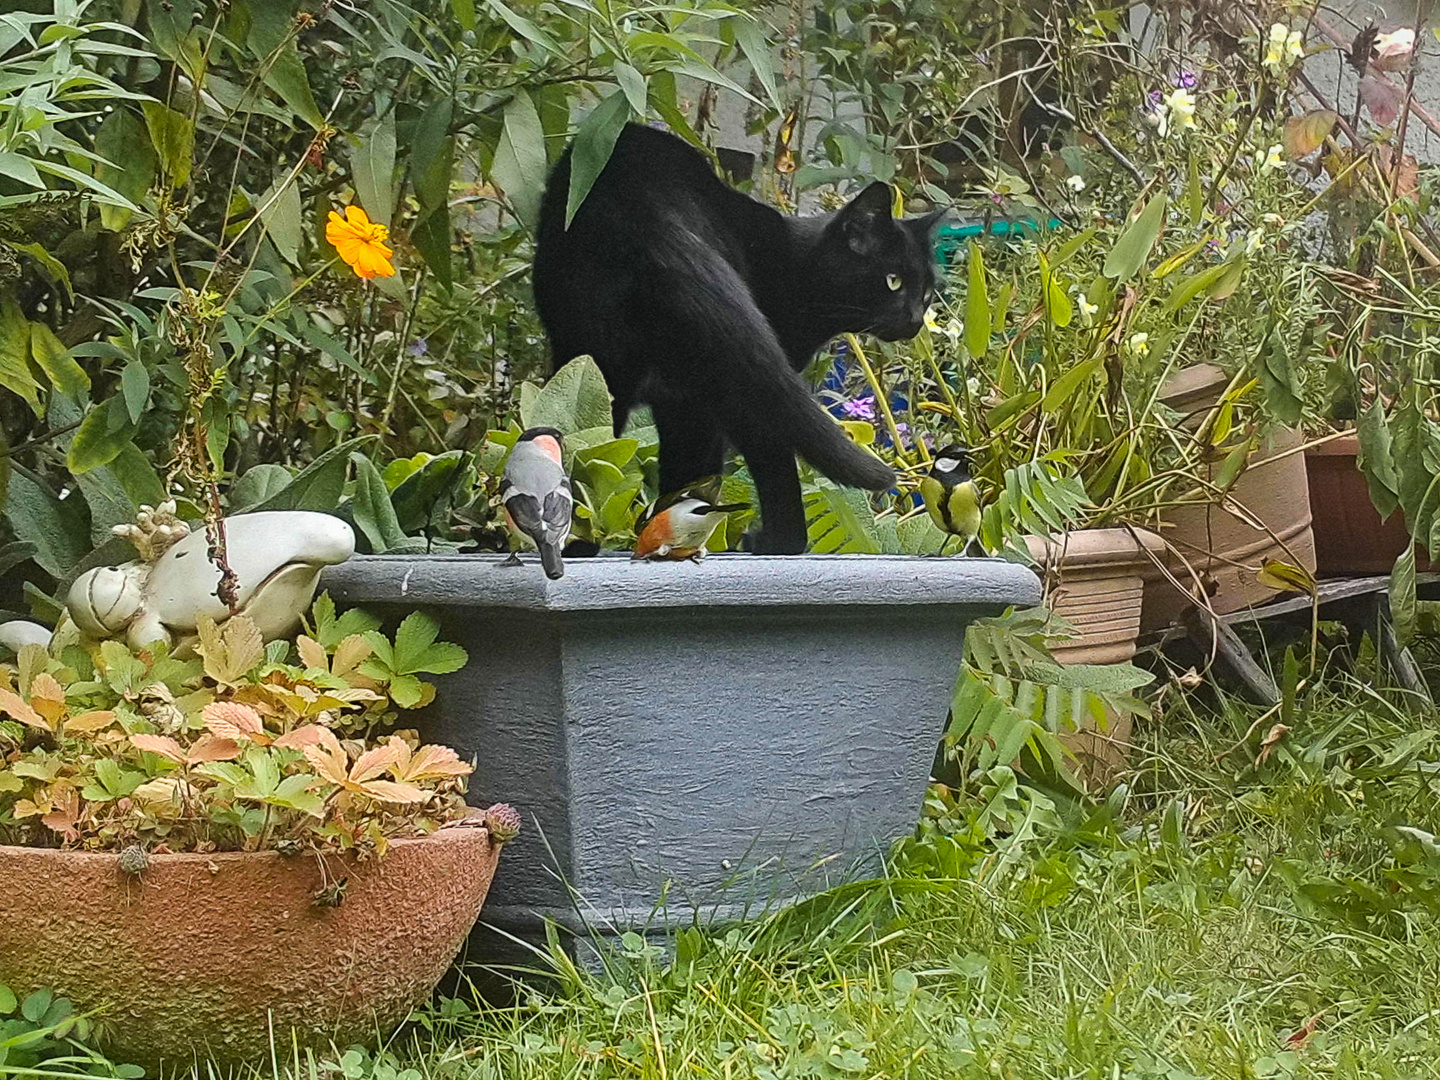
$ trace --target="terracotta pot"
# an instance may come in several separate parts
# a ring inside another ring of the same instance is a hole
[[[1197,505],[1168,510],[1162,522],[1162,535],[1175,551],[1166,562],[1181,589],[1154,565],[1146,574],[1142,633],[1167,628],[1192,602],[1186,594],[1201,595],[1187,562],[1211,590],[1208,603],[1217,614],[1226,614],[1271,601],[1278,595],[1255,578],[1265,558],[1297,564],[1313,573],[1317,565],[1305,455],[1296,449],[1304,443],[1300,432],[1281,428],[1252,454],[1246,469],[1231,489],[1230,498],[1264,526],[1260,529],[1218,505]],[[1166,403],[1189,416],[1184,426],[1194,428],[1203,422],[1206,410],[1218,401],[1229,379],[1214,365],[1197,365],[1178,374],[1162,396]],[[1212,479],[1222,463],[1218,460],[1208,468]]]
[[[1360,441],[1353,435],[1346,435],[1308,449],[1305,453],[1311,507],[1322,508],[1313,525],[1318,576],[1388,575],[1411,539],[1402,512],[1397,511],[1383,521],[1371,501],[1367,480],[1356,464]],[[1417,569],[1424,573],[1430,569],[1429,561],[1417,551]]]
[[[477,920],[500,854],[483,827],[445,829],[429,837],[394,841],[384,859],[325,858],[327,880],[348,880],[340,907],[316,907],[312,900],[325,883],[317,858],[270,852],[156,855],[138,878],[121,872],[116,855],[0,846],[0,880],[9,884],[0,901],[0,980],[21,995],[44,986],[70,998],[80,1010],[102,1010],[108,1051],[114,1058],[148,1067],[187,1067],[196,1057],[238,1066],[269,1061],[271,1032],[282,1059],[290,1055],[292,1028],[302,1047],[344,1046],[384,1035],[432,992]]]
[[[1160,558],[1165,542],[1151,532],[1115,528],[1076,531],[1056,540],[1027,537],[1028,550],[1047,580],[1047,606],[1078,630],[1080,637],[1052,645],[1052,654],[1063,664],[1121,663],[1133,658],[1140,631],[1145,572],[1154,566],[1149,552]],[[1127,763],[1132,724],[1130,716],[1112,716],[1106,731],[1088,727],[1060,738],[1076,755],[1083,775],[1102,784]]]

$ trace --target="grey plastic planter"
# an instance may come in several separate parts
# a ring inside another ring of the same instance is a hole
[[[499,556],[362,556],[326,571],[322,584],[338,602],[397,612],[422,607],[440,615],[446,635],[470,650],[468,667],[443,679],[423,724],[424,734],[478,760],[471,788],[480,802],[506,800],[521,809],[526,823],[492,889],[484,920],[516,936],[535,940],[546,917],[575,926],[575,908],[561,877],[582,897],[581,911],[590,925],[622,930],[653,925],[655,904],[667,895],[665,919],[725,916],[779,902],[870,863],[915,824],[958,667],[964,629],[973,618],[1040,601],[1040,585],[1029,569],[997,560],[871,556],[713,556],[702,563],[636,564],[620,557],[570,560],[565,578],[550,583],[532,557],[524,568],[499,568]]]

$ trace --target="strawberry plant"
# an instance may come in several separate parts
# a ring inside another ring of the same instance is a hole
[[[197,658],[178,660],[160,646],[134,651],[113,640],[88,648],[77,637],[22,649],[12,665],[0,665],[0,843],[123,852],[126,866],[142,872],[150,853],[320,849],[382,853],[392,838],[425,834],[468,816],[462,792],[471,767],[447,747],[422,745],[412,730],[396,729],[402,712],[433,700],[434,688],[419,675],[455,671],[467,661],[463,648],[437,640],[439,624],[419,612],[404,619],[393,640],[379,631],[379,620],[359,610],[337,615],[328,594],[315,602],[307,631],[294,643],[263,643],[255,625],[243,616],[200,626]]]

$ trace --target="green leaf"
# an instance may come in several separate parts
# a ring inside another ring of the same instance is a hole
[[[1163,193],[1153,197],[1116,242],[1114,247],[1107,255],[1103,268],[1104,275],[1122,283],[1136,274],[1145,263],[1164,223],[1167,200]]]
[[[262,65],[262,78],[266,86],[277,93],[294,112],[317,130],[324,127],[325,122],[312,93],[296,41],[295,4],[278,0],[254,0],[247,5],[251,18],[247,45]]]
[[[334,510],[342,501],[350,454],[371,442],[374,436],[362,436],[340,444],[321,455],[285,486],[254,507],[253,510],[311,510],[324,512]]]
[[[90,510],[90,535],[92,544],[103,545],[113,538],[112,526],[133,522],[141,505],[156,506],[166,498],[163,483],[146,456],[134,443],[127,441],[113,460],[107,464],[78,475],[76,481]]]
[[[1391,435],[1382,403],[1378,399],[1358,418],[1357,429],[1359,448],[1356,464],[1367,480],[1372,502],[1383,519],[1388,519],[1399,505],[1400,481],[1392,454]]]
[[[102,123],[95,136],[95,150],[105,163],[95,163],[94,177],[134,203],[138,203],[153,183],[158,163],[146,127],[131,109],[117,106]],[[130,222],[133,211],[126,207],[102,204],[100,208],[101,227],[118,232]]]
[[[447,206],[451,179],[454,139],[449,133],[454,103],[451,97],[440,97],[429,105],[415,125],[410,156],[411,180],[422,207],[428,210],[442,209]]]
[[[130,359],[122,370],[121,379],[121,393],[132,423],[136,424],[140,422],[149,399],[151,386],[148,370],[139,359]]]
[[[0,984],[0,1016],[4,1016],[13,1013],[16,1008],[18,1003],[15,995],[11,989],[3,984]]]
[[[133,435],[136,427],[130,420],[122,398],[115,396],[91,408],[86,414],[68,449],[65,462],[72,473],[78,475],[113,461]]]
[[[1268,404],[1273,415],[1285,424],[1299,424],[1303,414],[1303,404],[1296,374],[1280,327],[1276,326],[1271,332],[1267,344],[1261,354],[1259,376]]]
[[[34,188],[41,188],[45,186],[43,181],[31,160],[19,154],[11,152],[0,152],[0,176],[8,177]]]
[[[1230,260],[1207,268],[1183,279],[1174,287],[1164,306],[1164,311],[1168,314],[1172,314],[1185,306],[1203,292],[1207,294],[1225,277],[1233,271],[1232,264],[1239,260]]]
[[[298,265],[301,244],[304,236],[301,198],[298,183],[283,172],[259,199],[259,215],[267,234],[282,258],[292,265]]]
[[[440,625],[433,617],[421,612],[414,612],[402,622],[395,635],[392,670],[401,675],[421,673],[445,674],[458,670],[465,664],[468,658],[464,649],[456,645],[436,641]]]
[[[39,1023],[48,1011],[53,1000],[53,992],[47,988],[41,988],[27,996],[21,1006],[21,1013],[24,1018],[32,1023]]]
[[[593,109],[578,128],[573,145],[565,224],[567,228],[604,168],[619,136],[630,116],[630,105],[623,91],[616,90]]]
[[[1069,325],[1073,317],[1073,304],[1051,269],[1047,258],[1043,253],[1039,255],[1042,289],[1046,314],[1052,324],[1059,329]]]
[[[577,432],[590,428],[613,428],[611,398],[602,373],[591,357],[581,356],[570,361],[557,371],[539,392],[522,397],[520,407],[521,425],[526,428],[548,426],[564,432]]]
[[[232,486],[229,493],[228,512],[232,514],[250,509],[277,495],[292,482],[292,474],[284,466],[276,464],[260,464],[249,468]]]
[[[1204,207],[1204,194],[1201,182],[1198,157],[1193,151],[1189,156],[1186,193],[1188,206],[1188,223],[1192,229],[1197,227],[1202,219]]]
[[[991,333],[991,305],[983,257],[980,247],[972,241],[969,246],[968,267],[968,285],[966,297],[963,331],[966,351],[974,360],[983,357],[988,351]]]
[[[1389,584],[1389,597],[1390,613],[1397,638],[1402,646],[1408,644],[1413,640],[1418,614],[1418,606],[1416,592],[1416,566],[1415,547],[1412,542],[1397,559],[1393,567]]]
[[[476,27],[476,16],[474,0],[451,0],[451,6],[457,20],[463,29],[467,31],[474,31]]]
[[[503,125],[491,168],[491,176],[508,198],[522,222],[532,229],[536,226],[548,170],[545,135],[537,109],[530,94],[520,89],[505,107]]]
[[[756,16],[741,15],[731,20],[736,42],[766,92],[771,106],[777,110],[783,109],[776,81],[772,56],[767,36]]]
[[[41,322],[30,323],[31,337],[31,354],[35,362],[46,374],[54,388],[64,393],[73,394],[83,393],[90,388],[90,379],[49,327]]]
[[[369,543],[372,553],[383,554],[403,544],[406,537],[396,517],[390,494],[379,472],[369,458],[358,452],[350,455],[355,467],[355,487],[351,502],[352,514],[356,524]]]
[[[463,477],[460,471],[469,456],[464,451],[454,450],[430,458],[418,468],[413,470],[390,491],[389,496],[402,535],[413,535],[430,526],[435,519],[437,509],[453,495]]]
[[[188,117],[158,102],[146,101],[141,104],[151,144],[156,152],[161,170],[172,188],[183,187],[189,178],[192,166],[195,130]]]
[[[519,35],[553,54],[558,58],[565,59],[566,55],[551,36],[529,20],[519,15],[499,0],[487,0],[488,6],[497,14]]]
[[[359,203],[371,220],[387,226],[391,224],[394,205],[394,179],[396,152],[396,130],[393,116],[388,114],[368,128],[350,158],[353,178]]]
[[[17,243],[12,241],[9,246],[27,255],[40,265],[44,273],[54,282],[62,285],[68,295],[73,296],[73,286],[68,269],[57,259],[38,243]],[[112,205],[105,202],[99,202],[102,209]]]
[[[400,675],[390,680],[388,684],[388,691],[395,704],[402,708],[415,708],[422,702],[424,694],[422,681],[411,675]]]
[[[852,553],[881,554],[882,545],[875,526],[874,514],[865,495],[854,489],[836,487],[827,482],[820,482],[806,496],[807,531],[811,550],[817,554]]]
[[[440,284],[448,290],[453,286],[453,276],[450,220],[448,208],[442,206],[425,215],[412,229],[411,242],[420,253]]]
[[[1071,398],[1092,377],[1100,370],[1103,364],[1103,357],[1096,355],[1070,368],[1051,384],[1041,404],[1042,410],[1047,413],[1053,413]]]
[[[617,82],[624,93],[631,107],[637,115],[643,116],[647,113],[648,92],[644,76],[633,66],[621,60],[617,60],[611,65]]]
[[[40,385],[33,372],[30,325],[21,312],[18,305],[11,297],[0,298],[0,386],[11,391],[25,400],[37,416],[42,415],[39,397]]]

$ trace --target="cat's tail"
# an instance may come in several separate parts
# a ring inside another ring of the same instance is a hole
[[[654,257],[658,274],[647,303],[667,310],[671,323],[673,373],[689,385],[693,394],[712,403],[728,435],[744,454],[749,446],[787,446],[836,483],[881,491],[895,484],[895,475],[887,465],[850,439],[844,429],[820,406],[808,384],[792,369],[771,325],[755,303],[744,280],[720,254],[689,229],[681,228]]]

